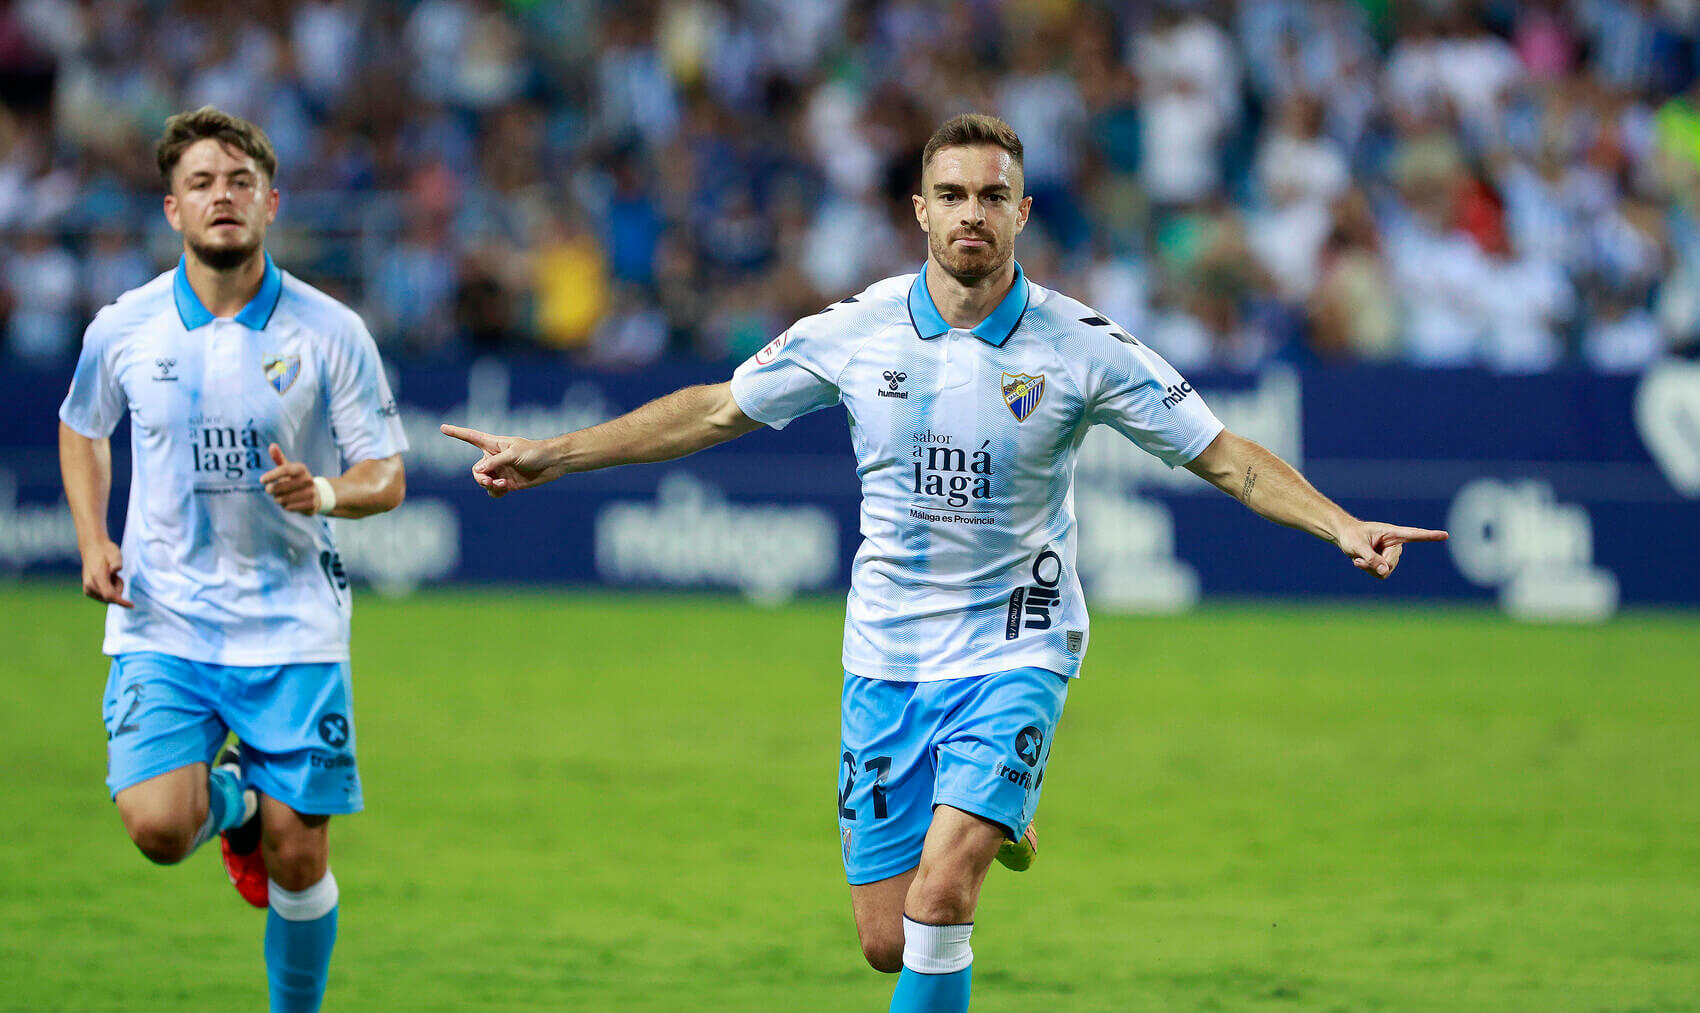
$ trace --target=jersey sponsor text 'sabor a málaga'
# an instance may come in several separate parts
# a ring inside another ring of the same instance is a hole
[[[258,479],[274,467],[267,449],[275,441],[288,459],[303,461],[314,475],[335,476],[357,461],[390,457],[407,446],[374,341],[354,311],[278,268],[267,257],[261,291],[233,318],[213,318],[190,288],[182,264],[104,308],[90,325],[60,418],[71,429],[92,440],[108,437],[127,410],[131,421],[131,491],[122,539],[123,575],[134,609],[109,606],[104,651],[109,654],[150,650],[217,665],[266,665],[348,660],[350,594],[328,518],[286,512],[267,495]]]
[[[953,328],[939,315],[921,274],[889,278],[794,325],[734,371],[731,393],[746,416],[773,427],[841,401],[846,407],[862,486],[861,545],[854,560],[842,664],[852,674],[899,682],[965,677],[1030,666],[1076,676],[1089,640],[1088,618],[1075,565],[1076,539],[1072,486],[1077,450],[1092,425],[1107,424],[1172,467],[1192,461],[1222,430],[1222,425],[1183,377],[1151,349],[1080,302],[1027,281],[1018,264],[1013,287],[998,307],[973,329]]]

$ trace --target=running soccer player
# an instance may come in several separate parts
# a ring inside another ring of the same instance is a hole
[[[180,862],[214,834],[223,833],[226,868],[244,899],[269,911],[264,946],[272,1011],[312,1011],[321,1005],[337,925],[338,887],[328,867],[328,819],[362,809],[349,671],[350,591],[326,515],[355,519],[395,508],[403,500],[405,441],[374,341],[353,311],[274,266],[263,241],[279,206],[274,149],[262,131],[245,121],[207,107],[170,117],[155,152],[166,188],[164,215],[184,239],[179,265],[103,309],[90,324],[60,417],[60,465],[82,557],[83,593],[108,605],[103,652],[113,657],[104,697],[109,787],[126,830],[143,855],[160,865]],[[131,423],[132,475],[122,548],[109,537],[110,435],[127,409]],[[230,730],[241,745],[219,751]]]
[[[1020,869],[1032,859],[1032,823],[1063,702],[1089,645],[1089,626],[1075,563],[1076,535],[1071,492],[1076,451],[1092,425],[1107,424],[1171,466],[1185,466],[1262,515],[1333,542],[1361,569],[1384,579],[1397,567],[1404,542],[1445,539],[1447,533],[1357,520],[1265,448],[1225,430],[1196,390],[1157,354],[1093,309],[1026,279],[1012,252],[1032,205],[1023,195],[1022,142],[1001,119],[967,114],[944,123],[924,147],[922,193],[913,198],[915,217],[928,239],[928,258],[920,274],[890,278],[793,325],[738,368],[728,383],[684,388],[605,424],[538,442],[445,425],[442,430],[483,450],[473,478],[495,498],[575,472],[677,457],[841,402],[846,406],[862,484],[861,545],[855,557],[844,638],[839,818],[843,858],[863,954],[878,971],[901,972],[890,1008],[897,1012],[966,1010],[969,995],[972,921],[983,879],[995,856]]]

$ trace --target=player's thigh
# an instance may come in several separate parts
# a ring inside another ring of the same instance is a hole
[[[922,845],[930,822],[934,774],[931,743],[936,722],[916,693],[916,684],[889,682],[846,675],[843,700],[841,742],[838,772],[838,815],[841,850],[848,882],[854,886],[874,884],[913,870],[920,860]]]
[[[178,805],[173,811],[184,820],[205,807],[205,767],[226,736],[226,728],[209,693],[203,665],[151,651],[120,654],[112,660],[103,699],[103,720],[107,734],[108,770],[106,782],[112,797],[125,796],[120,810],[145,803],[150,812],[161,806]],[[182,782],[195,780],[191,768],[199,765],[199,794],[183,790]]]
[[[937,777],[932,803],[949,806],[1000,826],[1009,839],[1018,839],[1037,811],[1054,735],[1066,701],[1069,679],[1043,669],[1025,668],[962,681],[948,724],[940,730],[937,748]]]
[[[227,677],[241,687],[224,702],[224,715],[243,743],[243,774],[248,785],[298,813],[325,815],[358,812],[363,806],[363,793],[358,771],[351,681],[348,663],[311,663],[230,669]]]
[[[114,797],[122,822],[132,839],[147,848],[169,853],[186,847],[204,819],[208,804],[208,764],[196,762],[163,773],[119,790]]]
[[[904,899],[904,912],[917,921],[932,924],[952,924],[972,921],[981,888],[990,865],[1005,837],[1004,827],[996,823],[946,804],[940,804],[933,809],[933,819],[926,838],[920,863]]]

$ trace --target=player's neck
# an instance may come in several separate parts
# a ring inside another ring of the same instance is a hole
[[[191,251],[186,251],[184,261],[187,277],[190,287],[207,311],[215,317],[227,318],[236,315],[257,295],[263,282],[265,267],[264,250],[258,250],[243,263],[227,270],[219,270],[206,265]]]
[[[925,279],[928,294],[945,322],[953,327],[972,328],[986,319],[1010,292],[1015,276],[1015,263],[1013,257],[991,275],[966,283],[944,269],[935,261],[929,258]]]

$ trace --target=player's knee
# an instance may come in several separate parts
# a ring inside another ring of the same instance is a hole
[[[328,856],[318,839],[308,835],[298,835],[269,840],[265,858],[268,874],[272,880],[285,889],[300,890],[308,888],[324,877]]]
[[[975,904],[975,891],[971,883],[957,876],[934,875],[918,879],[906,898],[905,915],[917,921],[934,925],[953,924],[971,921]]]
[[[156,864],[167,865],[179,863],[192,851],[196,829],[182,821],[158,814],[139,814],[126,819],[126,828],[133,842],[145,857]]]
[[[896,973],[901,971],[904,942],[902,935],[882,936],[864,935],[860,940],[863,954],[869,965],[874,969],[883,973]]]

